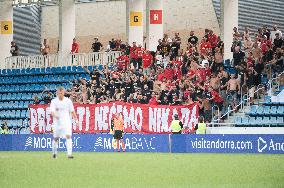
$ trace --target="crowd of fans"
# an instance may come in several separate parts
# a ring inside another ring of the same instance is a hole
[[[156,105],[188,105],[199,101],[200,112],[204,117],[206,122],[211,121],[212,115],[212,106],[217,106],[220,111],[224,113],[228,106],[235,107],[238,103],[240,98],[241,92],[249,92],[252,103],[255,97],[254,92],[256,88],[261,82],[262,75],[269,72],[278,73],[283,71],[283,64],[284,44],[282,36],[282,32],[278,30],[276,25],[271,31],[265,26],[257,31],[259,33],[251,33],[248,27],[244,32],[240,33],[237,28],[233,28],[233,41],[231,49],[233,56],[232,66],[235,70],[235,74],[230,74],[225,70],[223,57],[224,45],[220,38],[211,29],[205,29],[204,35],[200,40],[191,30],[186,50],[181,49],[181,39],[178,32],[171,38],[166,33],[160,41],[155,52],[149,51],[134,42],[131,46],[119,40],[112,39],[107,47],[107,50],[121,51],[122,55],[117,58],[117,63],[111,71],[106,65],[103,70],[96,69],[91,72],[84,66],[85,71],[90,75],[90,80],[83,79],[75,80],[71,89],[67,91],[67,95],[76,103],[89,104],[105,103],[113,101],[122,101],[132,103],[136,103]],[[95,52],[101,51],[103,46],[96,37],[91,49]],[[75,54],[79,46],[74,39],[72,46],[72,50]]]

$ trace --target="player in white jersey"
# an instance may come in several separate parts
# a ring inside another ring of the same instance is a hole
[[[75,121],[76,121],[76,125],[78,123],[78,119],[76,114],[74,108],[72,101],[68,98],[64,96],[65,90],[63,87],[59,87],[58,89],[57,87],[57,94],[56,92],[57,97],[52,100],[50,105],[50,109],[53,119],[53,125],[52,127],[54,140],[53,138],[53,149],[52,147],[53,154],[53,158],[57,158],[57,152],[58,142],[59,138],[66,138],[66,142],[67,154],[68,158],[74,158],[72,155],[72,137],[71,139],[72,133],[72,116]]]

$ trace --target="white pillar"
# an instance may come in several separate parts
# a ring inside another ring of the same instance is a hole
[[[127,36],[129,44],[130,44],[131,46],[132,42],[136,42],[138,46],[139,45],[143,45],[143,12],[145,7],[146,1],[144,0],[127,0],[126,10],[128,15],[127,16],[127,32],[128,36]]]
[[[231,48],[231,47],[233,39],[233,34],[232,36],[233,31],[233,27],[237,27],[238,29],[238,0],[221,0],[221,14],[223,17],[221,20],[223,21],[221,30],[223,31],[224,43],[224,59],[232,59],[233,53],[232,55]]]
[[[12,1],[10,0],[5,0],[0,2],[0,24],[1,28],[0,33],[0,67],[1,69],[5,67],[5,58],[11,56],[10,51],[11,46],[11,42],[13,39],[13,12]]]
[[[147,39],[148,43],[147,45],[149,50],[152,51],[156,51],[156,48],[158,44],[158,40],[163,38],[163,21],[164,23],[163,16],[164,12],[163,11],[163,1],[161,0],[147,0]]]
[[[73,38],[75,38],[75,5],[74,0],[60,0],[59,7],[59,56],[59,64],[63,64],[62,63],[67,61],[68,55],[71,51],[71,47],[73,42]]]

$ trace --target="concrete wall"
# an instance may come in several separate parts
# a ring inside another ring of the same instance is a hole
[[[0,31],[0,67],[1,69],[4,64],[5,58],[12,55],[10,53],[11,46],[11,42],[13,39],[13,34],[1,34],[2,32]],[[3,21],[13,21],[13,13],[12,2],[10,1],[2,1],[4,2],[0,2],[0,22]]]
[[[76,36],[80,45],[80,52],[89,52],[91,51],[90,47],[94,37],[98,36],[105,47],[111,38],[119,38],[125,41],[126,39],[126,1],[111,1],[109,2],[86,3],[80,4],[76,4]],[[220,31],[216,15],[213,7],[212,0],[164,0],[164,32],[169,34],[172,37],[175,32],[179,32],[184,44],[188,37],[190,30],[194,30],[199,36],[203,35],[205,28],[211,28],[219,34]],[[48,6],[42,8],[42,39],[45,38],[49,39],[52,53],[57,51],[58,31],[58,6]],[[145,17],[143,18],[145,35],[146,36]]]

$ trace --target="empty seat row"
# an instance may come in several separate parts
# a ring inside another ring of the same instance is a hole
[[[248,114],[248,115],[253,116],[276,116],[283,115],[284,117],[284,106],[260,106],[254,105],[252,106],[251,106],[250,110]]]
[[[11,101],[9,102],[0,102],[0,110],[9,109],[24,109],[28,108],[29,104],[33,103],[30,101]]]
[[[52,91],[56,89],[57,87],[62,86],[66,88],[72,87],[70,86],[72,85],[68,82],[64,83],[50,84],[32,84],[16,85],[12,85],[0,86],[0,93],[8,93],[9,96],[7,97],[12,97],[9,95],[13,95],[11,93],[17,92],[15,93],[22,92],[28,92],[30,93],[41,92],[46,88],[47,88]]]
[[[252,117],[246,116],[244,117],[235,117],[235,118],[234,122],[236,126],[284,126],[284,122],[283,117]]]
[[[4,120],[6,121],[8,126],[10,129],[16,127],[29,127],[29,120],[27,119],[10,119],[8,120]]]
[[[29,118],[29,111],[27,110],[1,110],[0,113],[0,118],[3,119],[20,119]]]
[[[25,101],[29,100],[27,101],[33,100],[33,96],[37,94],[38,93],[3,93],[1,94],[0,95],[0,101],[5,101],[9,102],[22,100],[20,101]]]
[[[65,66],[61,67],[55,67],[37,68],[18,69],[4,69],[0,70],[1,76],[12,76],[31,75],[37,75],[56,74],[70,74],[79,73],[83,73],[86,71],[80,66]],[[103,70],[103,65],[98,65],[96,66],[87,66],[88,70],[93,71],[94,69]],[[111,66],[108,67],[111,71],[113,67]]]
[[[58,83],[62,83],[69,82],[76,79],[83,78],[90,79],[90,78],[89,74],[85,73],[80,73],[82,74],[64,75],[54,75],[36,76],[29,76],[13,77],[0,77],[0,85],[4,86],[9,85],[18,85],[30,83],[30,84],[37,83]]]

